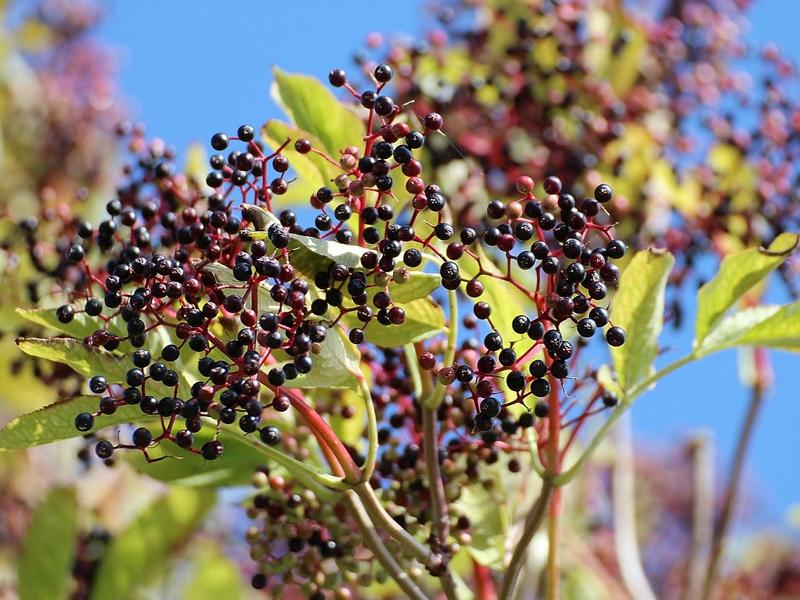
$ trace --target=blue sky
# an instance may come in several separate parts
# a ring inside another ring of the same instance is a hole
[[[351,57],[372,30],[414,34],[430,23],[421,0],[406,0],[389,4],[363,1],[337,2],[191,2],[187,0],[121,2],[109,3],[107,20],[101,31],[101,38],[118,50],[121,88],[136,118],[146,124],[150,135],[160,136],[181,149],[193,140],[205,142],[215,130],[232,131],[242,123],[260,124],[281,114],[269,98],[270,69],[274,65],[324,78],[332,67],[352,68]],[[747,393],[738,383],[735,352],[726,352],[685,368],[642,397],[634,410],[635,437],[657,448],[666,448],[682,439],[688,431],[704,428],[714,431],[720,468],[727,469],[736,434],[746,407]],[[746,508],[760,514],[759,522],[784,527],[787,508],[800,501],[800,447],[796,432],[800,419],[800,404],[793,379],[798,363],[796,355],[774,354],[777,385],[762,412],[750,454],[749,471],[744,483],[758,487],[758,502]],[[800,0],[763,0],[754,4],[752,33],[757,41],[773,40],[800,63],[800,42],[795,28],[800,19]],[[692,346],[689,334],[667,335],[668,361],[680,356]]]

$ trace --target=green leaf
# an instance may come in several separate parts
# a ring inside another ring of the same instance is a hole
[[[87,377],[95,375],[103,375],[112,381],[124,381],[127,370],[126,366],[110,352],[89,346],[78,340],[71,338],[52,338],[48,339],[32,338],[20,338],[15,341],[20,349],[29,355],[69,365],[77,372]]]
[[[409,280],[403,283],[399,283],[395,281],[391,281],[388,286],[393,303],[400,304],[427,297],[437,289],[441,284],[441,278],[438,274],[419,271],[411,271]]]
[[[242,207],[242,215],[246,218],[253,224],[257,231],[267,231],[270,225],[275,224],[280,224],[279,218],[270,212],[263,208],[255,205],[243,204]]]
[[[611,315],[613,323],[625,329],[627,336],[626,343],[620,347],[612,348],[611,352],[619,384],[624,390],[628,390],[648,376],[658,351],[658,337],[663,327],[664,291],[668,277],[674,262],[672,255],[664,251],[646,250],[637,253],[625,269],[620,279],[619,290],[613,298]]]
[[[28,321],[49,329],[80,339],[90,335],[103,326],[102,321],[97,317],[90,317],[84,313],[76,313],[73,320],[66,324],[60,322],[56,315],[56,309],[52,308],[27,309],[17,308],[16,313]]]
[[[219,437],[224,445],[224,451],[221,457],[211,462],[206,461],[196,454],[188,452],[169,442],[164,443],[156,449],[147,450],[153,459],[166,454],[170,457],[153,463],[148,463],[141,452],[124,453],[124,458],[141,473],[158,480],[184,486],[199,487],[218,487],[248,484],[254,472],[268,462],[268,457],[239,436],[223,429]],[[196,448],[213,438],[216,428],[206,425],[201,431],[194,434]]]
[[[77,504],[74,490],[67,488],[53,488],[36,511],[27,532],[18,568],[19,586],[19,595],[21,600],[59,599],[68,597],[71,583],[71,573],[76,550],[78,529],[77,514]]]
[[[360,353],[357,347],[351,343],[340,327],[334,327],[328,330],[328,334],[322,343],[318,354],[312,354],[313,364],[311,371],[285,383],[285,387],[296,388],[312,388],[316,387],[335,388],[346,388],[354,391],[358,390],[358,382],[357,377],[360,373]]]
[[[284,151],[296,175],[297,179],[290,184],[288,194],[281,196],[273,195],[272,200],[273,204],[305,202],[321,187],[330,185],[331,180],[342,171],[315,152],[301,154],[293,150],[291,143]],[[262,127],[262,137],[271,147],[276,148],[282,145],[287,139],[296,140],[303,138],[308,139],[314,148],[322,148],[321,142],[314,136],[307,132],[293,127],[281,121],[271,120]]]
[[[511,517],[502,474],[496,468],[489,472],[489,480],[494,484],[488,491],[481,483],[463,486],[456,504],[462,514],[470,515],[472,542],[467,546],[467,550],[472,558],[480,564],[493,569],[502,570],[505,565],[505,549]]]
[[[768,249],[758,248],[751,248],[731,254],[724,258],[715,277],[701,287],[698,293],[698,312],[696,322],[695,346],[698,346],[735,302],[785,260],[798,245],[798,235],[793,233],[785,233],[776,238]]]
[[[113,539],[99,568],[91,598],[95,600],[107,600],[130,597],[131,591],[140,589],[169,567],[170,561],[176,548],[183,544],[214,504],[215,494],[210,490],[172,486],[165,496],[143,511],[126,529]]]
[[[245,282],[241,282],[234,277],[232,269],[220,263],[210,263],[202,266],[202,271],[211,275],[220,286],[241,290],[243,294],[249,285]],[[270,290],[266,282],[262,282],[258,287],[258,306],[260,311],[277,311],[281,304],[273,300],[270,294]]]
[[[395,348],[407,344],[421,341],[447,331],[445,316],[441,307],[432,300],[426,297],[402,304],[406,316],[403,324],[383,326],[376,322],[370,324],[365,331],[365,340],[380,347]],[[363,325],[353,313],[348,313],[345,322],[351,327],[359,327]]]
[[[360,261],[362,255],[369,250],[356,246],[343,244],[338,242],[314,238],[302,235],[292,235],[289,244],[292,265],[301,272],[307,275],[312,276],[321,271],[325,271],[335,262],[343,264],[350,268],[361,268]]]
[[[82,412],[97,412],[99,399],[93,396],[79,396],[72,399],[52,404],[35,411],[17,417],[0,430],[0,452],[27,448],[81,436],[104,428],[132,422],[144,422],[158,418],[157,415],[144,415],[137,406],[122,406],[112,415],[103,415],[95,418],[94,428],[88,432],[79,432],[74,425],[75,417]]]
[[[695,354],[699,357],[728,348],[736,346],[758,346],[790,351],[800,351],[800,301],[785,305],[766,305],[753,307],[736,312],[724,318],[709,334],[695,350]]]
[[[362,143],[365,127],[360,117],[332,94],[330,90],[315,78],[305,75],[287,73],[276,67],[273,72],[274,79],[271,94],[276,103],[286,112],[296,126],[315,135],[322,143],[324,148],[332,157],[337,158],[341,150],[350,145]]]
[[[246,596],[238,566],[210,542],[205,543],[194,549],[193,556],[193,572],[182,594],[183,600],[201,600],[205,598],[219,600],[233,600],[247,597]]]
[[[484,291],[479,299],[488,303],[492,308],[491,321],[506,343],[521,337],[512,330],[512,320],[519,315],[526,315],[535,310],[532,300],[524,293],[509,282],[482,274],[480,280],[484,287]],[[468,280],[477,276],[479,270],[477,262],[471,257],[466,256],[459,261],[459,265],[463,278]],[[480,259],[484,271],[500,275],[504,275],[491,259],[480,248],[475,249]]]

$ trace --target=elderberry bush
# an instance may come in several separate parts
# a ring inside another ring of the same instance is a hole
[[[663,316],[663,295],[673,260],[668,252],[653,249],[632,254],[617,234],[617,195],[610,184],[597,181],[589,193],[550,174],[538,182],[515,173],[506,192],[482,203],[469,222],[458,219],[457,200],[426,173],[434,145],[447,139],[448,122],[437,112],[420,112],[392,99],[393,67],[382,63],[370,71],[370,84],[355,86],[342,69],[331,70],[328,79],[340,98],[312,78],[275,71],[274,95],[292,123],[269,121],[259,130],[250,125],[211,135],[207,172],[188,174],[175,167],[175,152],[160,140],[147,141],[141,128],[120,127],[132,157],[97,223],[66,215],[53,221],[58,255],[42,263],[40,283],[52,305],[18,311],[21,317],[56,335],[16,340],[24,353],[72,367],[62,378],[81,377],[85,393],[21,417],[0,432],[0,448],[20,448],[80,435],[92,449],[81,449],[83,463],[127,464],[163,480],[221,486],[251,482],[255,492],[246,498],[251,585],[275,597],[298,591],[309,598],[364,596],[389,579],[402,598],[458,597],[464,582],[455,565],[465,557],[477,565],[472,579],[511,599],[530,542],[548,507],[557,512],[562,492],[632,401],[673,368],[654,371]],[[694,351],[684,362],[733,345],[788,345],[773,323],[795,308],[773,307],[731,324],[725,312],[746,292],[733,272],[756,284],[791,254],[798,237],[779,236],[767,252],[748,249],[707,286]],[[24,240],[33,256],[49,243],[32,227]],[[188,493],[175,486],[170,499]]]

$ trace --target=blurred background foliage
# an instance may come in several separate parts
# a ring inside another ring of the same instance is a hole
[[[741,41],[744,12],[742,2],[666,2],[641,12],[617,0],[590,0],[579,15],[544,1],[480,0],[439,6],[441,27],[431,32],[424,45],[368,41],[368,50],[356,58],[367,70],[378,55],[397,65],[397,101],[413,102],[417,113],[437,110],[446,116],[447,132],[430,151],[434,179],[462,204],[462,220],[471,220],[470,206],[511,192],[505,185],[525,173],[539,181],[557,171],[569,187],[590,189],[600,181],[610,181],[624,201],[631,228],[621,234],[644,245],[664,244],[682,259],[673,284],[695,276],[691,265],[702,253],[721,254],[770,239],[798,225],[797,150],[800,111],[788,98],[796,85],[793,69],[773,47],[761,53],[772,76],[755,88],[747,72],[732,67],[748,55]],[[152,469],[123,461],[112,469],[96,462],[80,440],[0,456],[0,597],[28,600],[64,598],[244,598],[257,595],[245,584],[253,570],[243,535],[248,523],[237,503],[249,493],[243,487],[219,491],[205,479],[168,485],[157,481],[178,479],[167,462]],[[4,421],[80,390],[80,379],[69,388],[51,386],[47,370],[65,368],[23,358],[12,341],[22,325],[14,309],[47,302],[48,292],[31,264],[44,258],[30,255],[24,242],[26,219],[35,219],[42,228],[55,213],[90,217],[114,188],[121,147],[115,126],[126,116],[125,101],[118,95],[111,54],[90,35],[103,14],[95,4],[62,0],[0,4],[0,295],[0,414]],[[677,443],[668,452],[643,447],[636,452],[637,512],[645,566],[662,598],[680,598],[685,587],[692,536],[692,443]],[[607,448],[568,497],[564,558],[565,598],[624,598],[613,548],[610,490],[612,456]],[[800,597],[800,551],[784,531],[753,535],[726,567],[723,597]],[[465,496],[476,521],[485,525],[488,537],[506,534],[495,506],[485,498]],[[544,555],[534,542],[526,585],[535,590]],[[187,152],[187,173],[204,179],[205,155],[194,149]],[[363,597],[396,596],[398,591],[388,584],[363,589]],[[476,549],[488,565],[497,560],[490,543]],[[792,263],[782,272],[791,289],[798,265]],[[737,109],[750,106],[749,117],[739,118]]]

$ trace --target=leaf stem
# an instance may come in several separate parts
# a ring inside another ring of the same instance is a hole
[[[361,500],[355,492],[351,490],[345,493],[350,512],[357,523],[367,546],[387,572],[402,590],[409,599],[416,600],[427,600],[427,596],[423,592],[402,568],[388,550],[375,527]]]
[[[644,600],[655,600],[656,596],[653,592],[643,567],[636,532],[634,473],[634,466],[630,415],[626,415],[616,426],[616,454],[613,469],[613,485],[612,500],[614,527],[614,537],[616,556],[623,582],[632,598]]]
[[[630,407],[635,399],[663,377],[696,359],[696,355],[692,353],[671,363],[644,380],[627,393],[624,399],[594,435],[581,455],[572,466],[565,470],[554,479],[553,483],[557,486],[562,486],[574,479],[582,467],[619,419]]]
[[[368,482],[361,482],[353,487],[354,492],[358,495],[373,523],[377,524],[411,556],[424,565],[429,566],[435,561],[435,556],[430,549],[421,543],[398,524],[385,510]]]
[[[376,414],[371,392],[365,377],[361,373],[356,374],[362,393],[368,420],[368,449],[366,461],[362,469],[362,477],[364,481],[369,481],[375,469],[378,446],[378,431]]]
[[[444,358],[444,365],[450,365],[454,362],[458,341],[458,324],[459,318],[457,298],[455,290],[451,290],[448,295],[449,311],[450,317],[447,349]],[[445,385],[438,385],[431,396],[423,401],[427,406],[434,409],[438,407],[444,398],[447,388]]]

